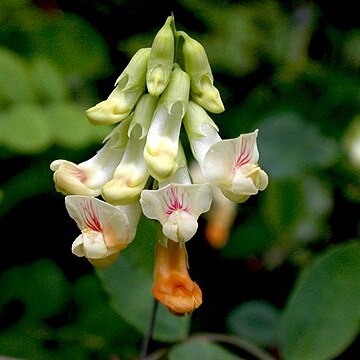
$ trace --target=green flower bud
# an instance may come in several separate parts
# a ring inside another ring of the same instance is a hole
[[[183,52],[185,71],[189,74],[191,83],[191,96],[196,102],[207,110],[213,113],[219,113],[224,111],[224,107],[218,90],[213,84],[213,77],[211,69],[204,47],[197,41],[182,31],[178,31],[176,35],[183,37],[184,41],[183,46]]]
[[[150,48],[144,48],[137,51],[115,83],[115,88],[109,96],[107,100],[101,102],[87,110],[86,115],[91,123],[97,125],[99,124],[106,125],[117,123],[121,121],[127,117],[133,109],[139,98],[143,94],[145,90],[147,64],[150,54]]]
[[[172,16],[169,16],[164,25],[155,36],[151,49],[150,57],[148,62],[146,80],[148,91],[152,96],[160,96],[168,84],[174,61],[174,36],[171,24],[173,20]]]

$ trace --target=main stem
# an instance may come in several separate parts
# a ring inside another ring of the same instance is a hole
[[[146,332],[144,337],[142,349],[139,360],[145,360],[147,356],[149,344],[152,336],[155,324],[156,316],[158,305],[158,301],[154,298],[153,306],[150,318]]]

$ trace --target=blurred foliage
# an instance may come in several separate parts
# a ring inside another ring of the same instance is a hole
[[[267,358],[252,349],[269,351],[275,358],[289,360],[354,358],[351,352],[359,333],[360,265],[359,232],[360,196],[360,30],[352,19],[356,11],[351,7],[331,8],[326,2],[282,2],[274,0],[233,1],[180,0],[168,3],[133,1],[58,1],[0,0],[0,159],[3,165],[0,174],[0,219],[19,249],[28,241],[48,241],[49,230],[39,221],[45,214],[27,214],[33,225],[25,238],[17,238],[17,229],[6,228],[6,217],[14,217],[21,228],[23,221],[18,215],[21,205],[42,195],[55,193],[49,164],[53,159],[62,158],[77,162],[87,159],[98,149],[109,128],[90,126],[83,111],[100,100],[102,91],[107,94],[123,65],[140,47],[150,46],[155,32],[174,9],[177,28],[185,30],[204,45],[226,108],[225,113],[213,116],[224,138],[259,128],[260,165],[269,173],[270,184],[265,192],[238,207],[238,214],[227,245],[216,253],[217,264],[199,232],[188,248],[199,256],[190,256],[192,277],[205,287],[203,309],[186,318],[176,318],[159,307],[154,336],[154,350],[171,360],[206,359]],[[86,274],[70,281],[52,259],[45,258],[19,265],[16,257],[5,248],[2,252],[9,265],[0,276],[0,355],[30,359],[137,359],[151,311],[151,277],[155,229],[152,222],[142,221],[137,237],[112,268]],[[195,332],[208,333],[208,318],[215,317],[217,307],[226,313],[218,327],[227,336],[235,337],[243,345],[221,346],[213,336],[196,337]],[[254,270],[271,283],[267,290],[254,283],[255,293],[244,287]],[[227,276],[219,286],[206,273],[221,266]],[[250,262],[257,264],[238,278],[233,274],[234,267],[244,269]],[[53,243],[69,244],[72,239],[59,239],[53,228]],[[49,213],[58,214],[66,210],[56,208],[49,202]],[[281,287],[275,288],[275,278],[280,273]],[[220,299],[210,296],[218,291]],[[69,232],[75,238],[74,227]]]

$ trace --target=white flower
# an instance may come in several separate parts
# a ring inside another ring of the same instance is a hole
[[[256,141],[258,130],[253,131],[255,132],[240,135],[238,138],[220,141],[211,146],[204,159],[204,174],[207,180],[221,189],[224,195],[233,201],[240,203],[245,201],[252,195],[257,194],[259,190],[264,190],[268,184],[268,175],[258,166],[259,153],[257,147]]]
[[[214,122],[203,108],[199,105],[193,101],[189,101],[188,108],[184,118],[184,124],[194,158],[198,161],[201,168],[203,167],[203,162],[206,154],[211,146],[217,142],[221,140],[221,138],[218,133],[218,128]]]
[[[175,242],[185,242],[192,238],[196,232],[198,227],[197,218],[203,213],[209,211],[211,204],[211,189],[209,184],[188,185],[172,183],[158,190],[143,190],[140,201],[142,206],[143,212],[145,216],[151,219],[157,219],[162,225],[164,235]]]
[[[182,121],[187,109],[190,85],[189,76],[176,65],[171,74],[169,83],[161,97],[150,126],[144,150],[144,157],[151,175],[157,180],[162,181],[172,176],[177,169],[178,165],[176,160],[179,149],[179,138]]]
[[[172,28],[173,22],[173,17],[169,15],[163,27],[159,30],[154,39],[151,47],[151,51],[147,68],[146,80],[148,92],[154,96],[160,96],[168,84],[173,66],[174,56],[174,37]]]
[[[214,79],[204,47],[197,41],[182,31],[177,31],[177,37],[183,37],[184,42],[182,50],[183,52],[185,71],[189,74],[191,82],[191,95],[194,100],[205,109],[214,113],[219,113],[225,111],[218,89],[213,84]]]
[[[143,154],[147,134],[154,111],[157,104],[157,99],[148,94],[142,96],[137,105],[128,132],[129,138],[124,155],[120,163],[117,167],[111,180],[105,184],[102,190],[102,195],[106,201],[114,205],[120,205],[128,203],[138,199],[142,190],[143,190],[150,175]]]
[[[125,248],[135,237],[137,224],[141,213],[141,209],[139,203],[135,202],[129,205],[116,207],[91,196],[83,196],[71,195],[65,197],[65,204],[70,217],[74,219],[81,232],[72,245],[72,252],[79,257],[86,257],[94,266],[106,266],[115,261],[121,250]]]
[[[124,153],[127,140],[127,132],[131,119],[129,118],[117,126],[104,140],[105,144],[92,158],[79,164],[74,163],[66,160],[55,160],[50,165],[50,169],[55,172],[53,176],[56,190],[66,195],[70,194],[96,196],[100,195],[102,186],[110,180]]]
[[[144,93],[146,84],[146,77],[147,65],[151,50],[150,48],[144,48],[138,50],[132,58],[127,66],[115,82],[115,89],[110,94],[107,99],[86,110],[86,115],[91,123],[97,125],[101,124],[104,125],[114,124],[120,122],[128,116],[136,104],[140,96]]]

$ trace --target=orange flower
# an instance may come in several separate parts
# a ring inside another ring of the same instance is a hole
[[[201,290],[197,284],[191,280],[188,272],[187,265],[186,251],[176,242],[168,240],[167,248],[158,243],[156,253],[154,273],[154,282],[152,291],[155,298],[166,306],[174,315],[182,316],[193,311],[201,305],[202,301],[202,294]]]

